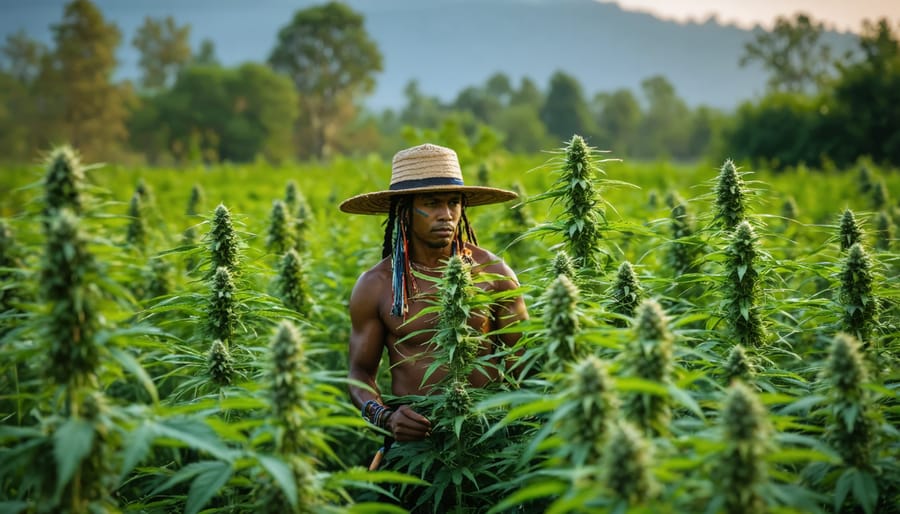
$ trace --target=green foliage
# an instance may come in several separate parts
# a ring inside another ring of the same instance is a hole
[[[597,356],[589,355],[572,363],[567,378],[564,383],[563,399],[573,407],[559,422],[559,436],[569,443],[562,449],[568,453],[569,462],[576,466],[599,464],[603,451],[603,446],[618,414],[619,403],[605,364]]]
[[[224,204],[219,204],[216,208],[210,221],[210,228],[205,237],[209,251],[209,267],[208,274],[211,278],[221,268],[232,274],[239,272],[239,262],[240,240],[234,228],[230,211]]]
[[[304,318],[308,315],[311,305],[303,263],[303,259],[296,250],[290,249],[281,257],[276,284],[277,294],[286,307],[295,311]]]
[[[234,342],[234,337],[238,321],[238,314],[235,299],[235,285],[231,274],[226,267],[220,266],[216,270],[210,284],[210,291],[208,297],[206,331],[211,338],[220,340],[226,345]]]
[[[292,219],[283,201],[277,199],[273,201],[269,225],[266,238],[266,249],[277,255],[283,255],[288,249],[293,247],[293,234],[290,228],[292,224]]]
[[[142,198],[140,194],[136,192],[132,197],[130,202],[128,211],[129,221],[126,234],[126,243],[138,251],[142,252],[146,249],[147,239],[147,228],[142,206]]]
[[[759,254],[757,236],[752,226],[746,221],[742,221],[734,230],[725,252],[725,269],[723,285],[724,313],[733,339],[743,346],[753,348],[765,344],[766,336],[759,301],[761,290],[759,265],[757,261]]]
[[[562,371],[578,359],[584,353],[577,341],[579,326],[577,304],[579,297],[579,290],[566,275],[560,274],[550,285],[545,293],[543,305],[544,331],[544,342],[547,359],[546,366],[548,370]]]
[[[695,262],[701,248],[691,239],[694,234],[693,220],[687,209],[687,204],[676,192],[672,196],[672,203],[670,219],[670,228],[672,240],[669,244],[666,258],[669,266],[675,275],[679,276],[694,271],[697,267]]]
[[[382,55],[364,28],[363,17],[344,4],[330,2],[297,11],[290,22],[279,31],[277,41],[268,59],[272,68],[290,78],[299,95],[301,120],[310,127],[304,144],[305,155],[320,158],[326,156],[335,143],[335,129],[347,123],[346,111],[352,111],[354,101],[374,90],[374,74],[382,70]]]
[[[730,386],[722,408],[721,419],[725,448],[719,456],[718,464],[714,472],[714,480],[721,485],[721,494],[725,496],[724,505],[726,513],[761,513],[767,511],[762,489],[768,478],[768,466],[765,458],[769,450],[771,428],[766,417],[766,411],[754,393],[741,382],[735,382]]]
[[[308,374],[306,359],[306,344],[297,328],[288,321],[279,324],[271,343],[272,367],[270,388],[272,397],[273,415],[280,428],[277,449],[285,455],[302,455],[303,450],[308,450],[302,437],[303,417],[308,410],[307,399],[308,394],[306,382]]]
[[[743,346],[739,344],[732,347],[723,365],[722,373],[726,384],[730,384],[737,380],[747,384],[752,384],[756,373],[754,364],[752,363]]]
[[[612,302],[612,311],[625,317],[629,318],[633,317],[638,306],[643,299],[644,292],[639,280],[631,264],[627,261],[623,261],[619,267],[611,290]],[[619,325],[625,326],[624,322]]]
[[[878,300],[874,293],[874,283],[875,279],[871,260],[868,254],[859,243],[854,243],[849,250],[840,274],[841,283],[839,293],[839,298],[843,313],[841,326],[843,331],[854,336],[865,344],[869,344],[872,340],[872,333],[876,326],[878,313]]]
[[[721,166],[714,191],[716,196],[715,207],[715,219],[725,230],[732,231],[745,219],[747,207],[745,198],[747,194],[743,180],[732,160],[728,159]]]
[[[633,505],[637,506],[651,499],[656,493],[657,487],[652,475],[652,469],[653,465],[651,447],[643,438],[639,430],[628,422],[619,422],[615,426],[612,434],[604,448],[603,475],[603,483],[616,497],[627,502],[629,506]]]
[[[625,349],[623,366],[625,375],[665,385],[670,383],[673,365],[673,346],[674,338],[668,326],[669,320],[657,300],[645,299],[639,305],[633,330],[634,336]],[[622,406],[626,417],[633,422],[646,434],[667,434],[671,412],[667,397],[645,391],[628,394]]]
[[[862,228],[853,211],[846,208],[841,217],[839,227],[839,241],[841,251],[846,251],[855,244],[862,242],[863,234]]]
[[[83,207],[82,190],[85,185],[84,171],[77,152],[71,146],[61,146],[53,149],[47,159],[46,173],[43,182],[44,192],[45,214],[51,214],[64,208],[69,208],[74,214],[80,215]]]
[[[558,70],[550,79],[549,89],[540,111],[540,117],[546,127],[549,134],[559,140],[565,140],[575,134],[591,134],[595,131],[581,86],[575,78]]]
[[[191,50],[189,42],[190,32],[190,25],[178,26],[173,16],[168,16],[163,19],[145,17],[143,24],[139,27],[131,43],[140,53],[139,65],[142,71],[141,83],[144,88],[154,89],[163,87],[168,84],[191,59]]]

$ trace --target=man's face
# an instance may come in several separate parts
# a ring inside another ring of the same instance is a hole
[[[449,246],[455,237],[462,211],[461,193],[434,193],[417,195],[413,197],[411,212],[412,222],[411,230],[412,236],[431,248],[443,248]]]

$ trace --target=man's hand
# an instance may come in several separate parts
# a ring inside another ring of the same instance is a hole
[[[407,405],[400,405],[390,416],[388,420],[388,429],[392,434],[396,441],[414,441],[421,440],[431,435],[431,424],[428,419],[414,411]]]

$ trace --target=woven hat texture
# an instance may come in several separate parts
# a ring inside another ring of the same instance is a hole
[[[468,186],[464,184],[461,170],[456,152],[451,149],[432,144],[424,144],[397,152],[393,158],[390,182],[388,190],[366,193],[351,197],[340,204],[341,211],[356,214],[385,214],[389,212],[391,199],[397,195],[416,194],[434,192],[460,192],[465,195],[467,205],[473,206],[504,202],[516,198],[517,194],[511,191],[496,188],[477,186]]]

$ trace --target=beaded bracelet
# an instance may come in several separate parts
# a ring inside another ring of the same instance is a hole
[[[361,416],[368,422],[380,428],[385,429],[388,420],[393,411],[385,406],[380,404],[374,400],[368,400],[363,406],[361,410]]]

